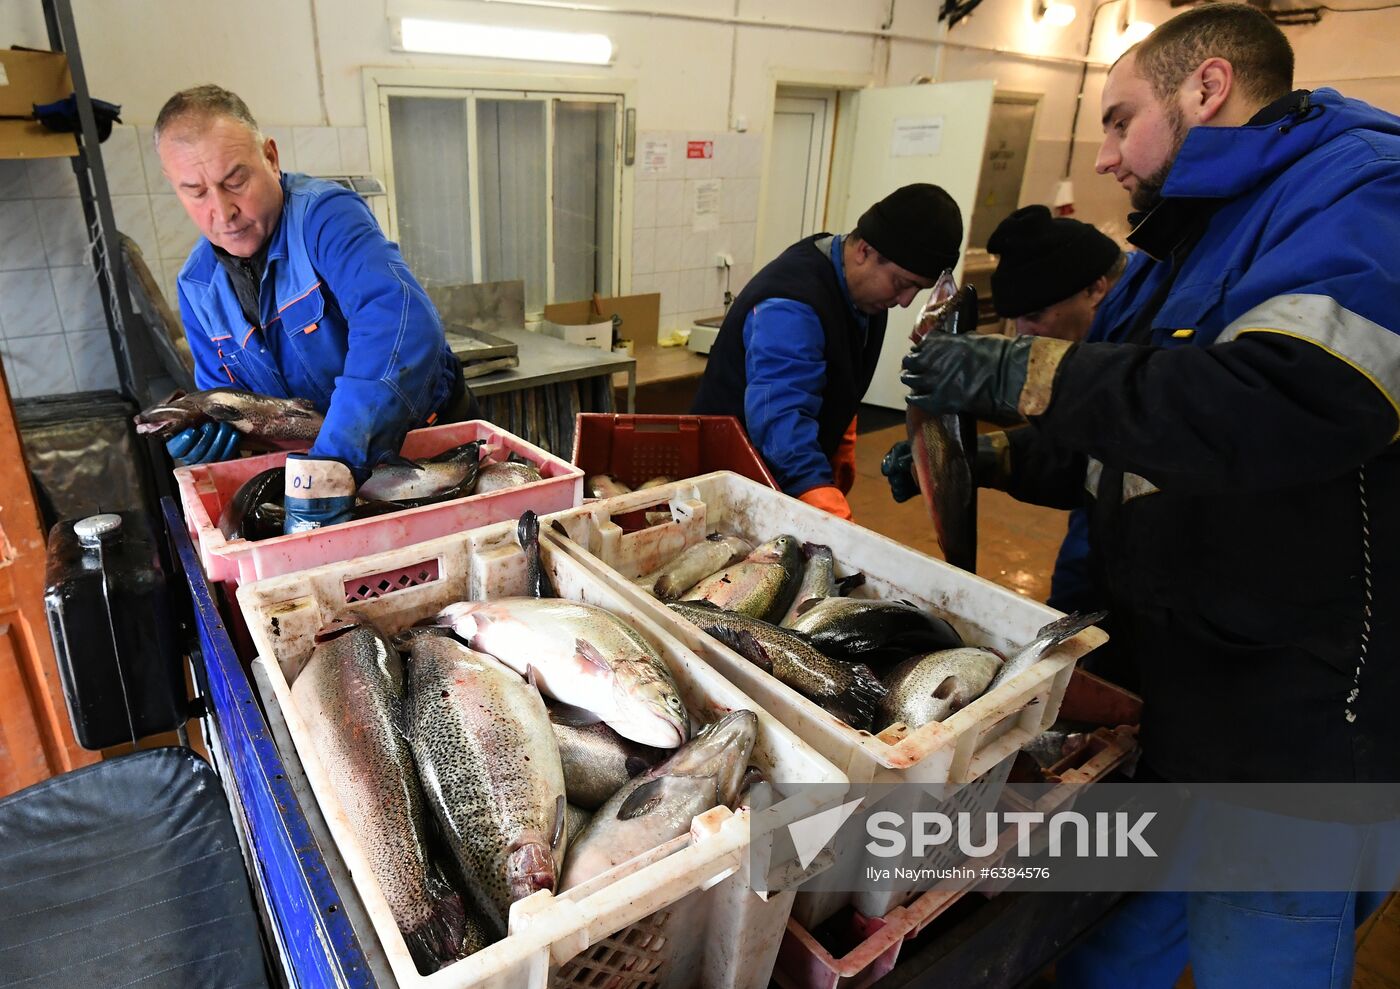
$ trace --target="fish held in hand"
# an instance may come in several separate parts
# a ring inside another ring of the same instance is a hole
[[[922,495],[946,562],[973,573],[976,567],[977,494],[971,466],[976,452],[976,419],[966,415],[931,416],[912,404],[907,407],[906,424],[914,469]],[[977,292],[970,284],[958,290],[948,273],[944,273],[918,320],[911,340],[917,345],[928,333],[972,333],[977,328]]]
[[[273,440],[315,440],[324,419],[311,402],[302,398],[282,399],[231,388],[217,388],[189,393],[177,392],[164,402],[138,413],[134,419],[138,434],[153,434],[166,438],[206,421],[228,422],[244,436]]]
[[[499,931],[507,929],[510,904],[542,889],[555,890],[567,842],[564,776],[545,706],[537,690],[495,659],[470,649],[448,636],[421,635],[412,639],[405,704],[406,734],[415,756],[428,802],[466,880],[475,905]]]
[[[523,676],[532,671],[540,690],[552,698],[593,713],[624,737],[646,745],[675,749],[689,736],[689,718],[670,670],[645,638],[616,616],[598,606],[559,599],[539,599],[519,597],[480,602],[461,602],[447,606],[434,621],[450,628],[471,647],[490,654]]]
[[[577,886],[672,839],[688,833],[694,817],[718,805],[734,807],[740,795],[748,762],[757,738],[758,718],[752,711],[738,710],[705,727],[690,741],[661,764],[627,782],[594,815],[588,827],[572,845],[560,884],[561,891]]]
[[[986,691],[1003,659],[992,650],[976,647],[960,647],[912,657],[892,670],[883,680],[889,691],[881,703],[877,723],[883,727],[902,722],[912,730],[926,723],[943,721],[980,696]]]
[[[419,968],[428,972],[462,955],[466,947],[464,904],[442,879],[430,856],[428,811],[405,730],[402,700],[405,676],[399,654],[376,628],[353,614],[322,628],[308,663],[292,685],[292,699],[349,824],[363,848],[372,873]]]

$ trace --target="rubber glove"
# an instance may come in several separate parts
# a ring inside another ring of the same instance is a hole
[[[839,488],[834,485],[824,485],[809,489],[798,496],[801,501],[843,519],[851,520],[853,516],[846,498]]]
[[[320,458],[301,453],[291,453],[286,462],[284,534],[297,533],[340,523],[349,519],[354,506],[357,486],[350,467],[341,460]]]
[[[843,436],[831,461],[833,469],[833,482],[844,494],[848,494],[852,488],[856,477],[856,456],[857,420],[853,418]]]
[[[222,462],[236,457],[242,436],[231,423],[210,421],[181,431],[166,441],[167,450],[171,457],[188,465]]]
[[[1006,426],[1024,421],[1027,416],[1041,414],[1049,407],[1056,370],[1074,345],[1070,342],[1046,337],[1011,337],[983,334],[928,334],[904,360],[901,381],[911,390],[907,402],[932,415],[965,414]]]
[[[894,501],[902,503],[918,495],[921,491],[913,469],[911,445],[908,440],[900,440],[892,446],[881,462],[881,471],[888,481]]]

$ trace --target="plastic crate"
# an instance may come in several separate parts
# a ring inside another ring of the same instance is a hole
[[[693,820],[691,833],[556,897],[544,891],[512,906],[509,937],[427,978],[418,976],[360,847],[341,811],[291,696],[289,684],[308,660],[315,631],[331,616],[351,606],[390,634],[434,613],[450,602],[526,593],[526,561],[515,540],[513,522],[239,587],[238,599],[277,702],[340,855],[344,857],[398,983],[404,987],[473,987],[610,986],[616,989],[765,987],[796,895],[792,891],[760,897],[749,882],[750,811],[716,808]],[[735,708],[755,710],[761,723],[752,761],[774,780],[813,784],[821,796],[790,792],[785,808],[801,816],[831,806],[847,788],[846,777],[763,709],[634,608],[626,598],[568,554],[544,544],[541,555],[557,590],[565,598],[593,603],[621,615],[659,650],[671,669],[691,713],[709,721]]]
[[[614,583],[640,610],[662,624],[841,769],[855,786],[907,783],[972,789],[946,794],[969,810],[994,806],[1015,753],[1054,721],[1077,658],[1106,641],[1104,632],[1092,627],[1067,641],[1042,660],[940,723],[877,735],[855,730],[678,616],[633,582],[717,530],[737,534],[756,543],[784,533],[831,547],[841,573],[861,570],[867,581],[852,596],[905,599],[951,622],[967,641],[1010,653],[1032,639],[1041,627],[1061,615],[1053,609],[733,473],[721,472],[587,504],[545,519],[547,538],[556,539],[551,523],[557,522],[570,537],[560,543]],[[851,900],[850,894],[803,893],[795,915],[813,927]],[[866,914],[880,917],[901,900],[900,894],[860,894]],[[648,510],[669,510],[672,520],[634,532],[616,522],[641,517]],[[910,800],[923,800],[915,786],[899,788]],[[844,853],[869,856],[857,847]],[[863,862],[842,864],[863,869]]]
[[[357,520],[322,529],[256,541],[226,539],[217,525],[220,515],[242,484],[262,471],[284,464],[287,454],[280,452],[207,465],[181,467],[174,472],[189,531],[209,580],[237,585],[374,553],[518,517],[528,508],[542,514],[582,503],[583,473],[572,465],[485,421],[477,420],[410,431],[400,451],[407,458],[425,458],[474,440],[487,440],[538,464],[543,480],[513,488],[405,510],[384,516]]]
[[[660,475],[680,479],[723,470],[732,471],[776,490],[778,485],[735,417],[684,415],[622,415],[582,413],[577,416],[572,460],[586,475],[607,474],[633,488]]]
[[[904,943],[914,938],[969,892],[992,894],[997,887],[971,880],[947,880],[909,904],[896,907],[883,917],[872,918],[853,911],[846,920],[842,941],[855,944],[839,956],[797,920],[790,918],[773,979],[782,989],[862,989],[884,976],[897,964]],[[1037,811],[1046,814],[1070,809],[1086,787],[1095,784],[1130,761],[1137,754],[1136,726],[1141,714],[1141,701],[1133,694],[1076,669],[1069,685],[1061,715],[1067,719],[1101,725],[1088,736],[1085,746],[1046,769],[1043,775],[1057,784],[1033,803],[1006,797],[1016,810]],[[1002,833],[994,859],[998,859],[1016,845],[1017,829],[1013,826]],[[1043,827],[1032,836],[1044,841]]]

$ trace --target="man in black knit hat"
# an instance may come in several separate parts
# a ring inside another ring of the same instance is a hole
[[[1017,335],[1052,337],[1077,343],[1086,337],[1097,309],[1124,270],[1127,259],[1116,242],[1091,225],[1068,217],[1055,217],[1045,205],[1032,205],[1014,211],[997,226],[988,241],[988,251],[998,256],[998,265],[991,278],[993,300],[998,316],[1014,320]],[[1067,533],[1056,559],[1048,604],[1062,611],[1093,610],[1100,603],[1090,574],[1087,512],[1082,507],[1071,511]],[[977,484],[1006,490],[1010,481],[1006,467],[1007,440],[1004,432],[980,433]],[[881,463],[896,501],[905,501],[918,493],[908,441],[899,441]]]
[[[1126,259],[1117,243],[1091,225],[1066,217],[1054,217],[1045,205],[1031,205],[1013,212],[1000,223],[988,240],[987,250],[998,257],[998,265],[991,279],[993,301],[998,315],[1014,321],[1017,335],[1044,336],[1073,341],[1084,340],[1096,310],[1124,268]]]
[[[820,233],[797,242],[758,272],[741,292],[727,314],[716,339],[692,409],[693,413],[736,415],[785,492],[842,518],[852,517],[846,496],[854,479],[855,415],[879,360],[888,309],[909,306],[920,291],[930,288],[942,272],[957,264],[963,231],[961,212],[951,197],[938,186],[922,183],[901,187],[867,210],[849,235]]]

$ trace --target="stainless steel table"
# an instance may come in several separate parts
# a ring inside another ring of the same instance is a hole
[[[471,379],[467,383],[478,397],[574,380],[603,377],[607,388],[611,388],[611,374],[624,371],[628,375],[626,412],[631,413],[635,410],[636,360],[632,357],[593,347],[574,345],[546,335],[525,330],[493,328],[491,334],[518,344],[519,367]]]

